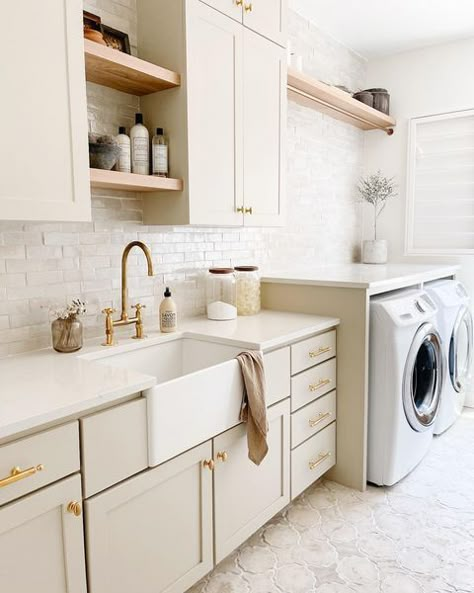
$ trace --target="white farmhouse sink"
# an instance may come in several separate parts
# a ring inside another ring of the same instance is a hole
[[[109,355],[102,360],[104,364],[129,368],[156,377],[158,384],[144,393],[147,400],[149,466],[154,466],[238,424],[243,390],[243,384],[239,366],[234,357],[242,350],[235,347],[186,338],[180,338],[172,341],[148,346],[132,351]]]

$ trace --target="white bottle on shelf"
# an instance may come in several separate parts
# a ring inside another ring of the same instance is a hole
[[[116,165],[116,170],[120,172],[127,173],[131,173],[131,144],[130,137],[126,133],[126,127],[119,127],[119,133],[116,137],[117,143],[120,149],[120,153],[118,161]]]
[[[147,129],[143,124],[143,116],[140,112],[135,115],[135,125],[130,129],[131,149],[131,165],[132,173],[148,175],[150,170],[149,163],[150,158],[149,133]]]
[[[168,177],[168,145],[166,137],[164,135],[163,128],[157,128],[155,134],[152,139],[152,172],[154,176]]]

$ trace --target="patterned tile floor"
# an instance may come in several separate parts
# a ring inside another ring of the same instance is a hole
[[[308,490],[218,566],[215,570],[191,589],[192,593],[474,593],[474,410],[466,411],[457,424],[443,435],[435,439],[428,455],[412,474],[391,488],[370,487],[364,494],[324,480]]]

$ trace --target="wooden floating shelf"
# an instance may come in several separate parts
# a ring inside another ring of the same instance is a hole
[[[86,79],[92,82],[134,95],[141,96],[179,86],[180,82],[180,74],[124,53],[114,49],[89,40],[84,39]]]
[[[396,123],[395,119],[354,99],[347,93],[337,88],[328,85],[295,69],[288,68],[288,91],[289,97],[304,105],[309,106],[340,120],[344,121],[364,130],[381,129],[392,135]]]
[[[183,191],[183,181],[179,179],[159,177],[150,175],[143,175],[98,169],[90,168],[90,179],[91,187],[96,188],[120,190],[124,191],[145,192],[170,191]]]

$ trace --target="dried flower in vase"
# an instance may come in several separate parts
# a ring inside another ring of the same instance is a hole
[[[53,347],[57,352],[74,352],[81,349],[83,345],[83,329],[82,324],[78,317],[86,313],[86,302],[79,299],[75,299],[64,308],[50,308],[50,314],[55,318],[51,324]]]
[[[374,239],[377,240],[377,222],[378,218],[386,206],[388,199],[397,195],[395,192],[396,186],[394,182],[394,178],[388,178],[382,175],[380,169],[378,172],[361,179],[358,190],[361,200],[366,202],[372,205],[374,209]]]

